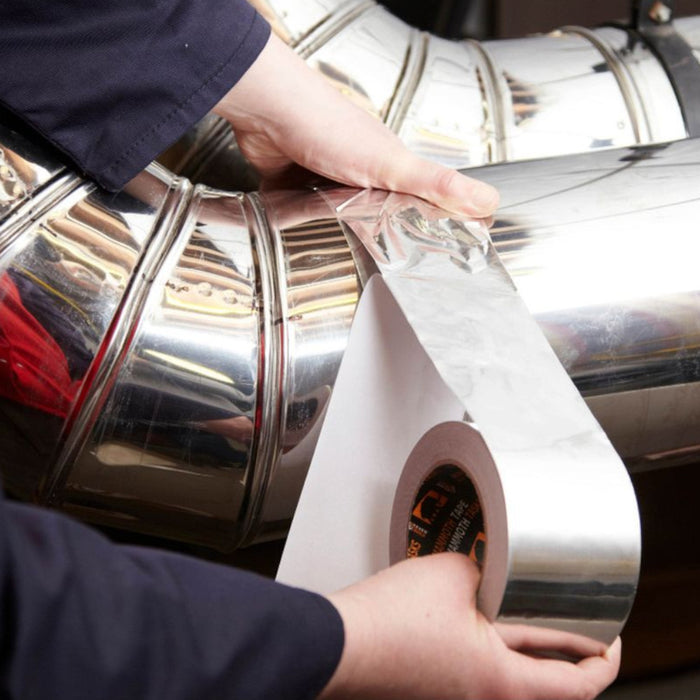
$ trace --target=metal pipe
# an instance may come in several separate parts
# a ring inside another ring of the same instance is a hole
[[[118,195],[107,193],[49,161],[32,144],[3,128],[0,134],[0,261],[2,288],[0,310],[0,404],[3,414],[0,459],[6,487],[21,497],[51,503],[93,521],[222,548],[282,535],[291,519],[328,402],[362,283],[373,267],[339,208],[353,190],[227,194],[188,183],[153,165]],[[493,229],[494,244],[526,303],[623,458],[651,466],[698,450],[700,367],[696,260],[700,142],[689,140],[664,146],[593,153],[527,163],[492,166],[487,177],[501,188],[504,203]],[[368,225],[381,225],[381,204],[367,214]]]
[[[569,26],[545,35],[512,40],[478,41],[448,41],[415,30],[371,0],[257,0],[253,3],[270,20],[275,31],[338,89],[394,130],[411,150],[427,158],[458,168],[681,139],[690,133],[663,58],[651,50],[644,36],[630,28],[608,26],[593,30]],[[168,166],[195,181],[227,189],[254,188],[254,175],[242,166],[230,126],[216,117],[207,117],[165,159]],[[688,51],[681,64],[697,63],[700,17],[680,19],[667,28]]]

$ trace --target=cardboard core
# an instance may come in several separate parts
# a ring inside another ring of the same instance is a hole
[[[471,480],[463,470],[451,464],[446,464],[435,468],[422,483],[415,498],[408,525],[407,558],[448,551],[466,554],[480,566],[484,560],[486,544],[486,536],[481,505],[475,488]]]

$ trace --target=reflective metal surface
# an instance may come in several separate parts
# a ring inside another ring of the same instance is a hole
[[[160,212],[160,201],[137,202],[127,194],[111,195],[72,175],[62,175],[59,168],[43,169],[34,158],[35,146],[14,152],[14,162],[26,162],[26,171],[40,174],[32,181],[46,186],[0,221],[0,241],[5,242],[0,257],[1,276],[0,325],[3,376],[0,387],[3,415],[2,453],[5,466],[18,465],[18,469],[4,469],[6,487],[26,499],[37,495],[41,483],[48,477],[58,444],[71,432],[103,360],[103,345],[120,310],[126,290],[130,286]],[[15,148],[22,141],[3,128],[0,134],[5,149],[8,142]]]
[[[563,364],[624,456],[638,458],[648,454],[700,445],[700,424],[689,417],[695,414],[692,387],[700,378],[700,332],[699,279],[696,266],[700,145],[695,139],[663,146],[641,148],[627,152],[605,152],[523,164],[496,166],[479,172],[502,191],[502,205],[492,232],[496,248],[527,305],[535,316]],[[657,388],[678,385],[678,399],[672,400],[670,389],[658,395]],[[623,401],[624,411],[611,408],[618,401]]]
[[[191,186],[154,167],[134,180],[122,195],[110,195],[72,175],[57,179],[51,199],[35,196],[0,220],[5,269],[27,275],[46,292],[30,309],[42,322],[26,317],[18,330],[17,315],[37,294],[30,282],[18,291],[7,275],[0,325],[5,337],[9,372],[28,363],[37,376],[6,377],[2,468],[8,489],[24,498],[46,501],[90,520],[226,549],[252,538],[280,537],[291,519],[334,380],[360,288],[351,251],[335,215],[321,196],[312,193],[245,198]],[[41,334],[41,352],[27,348],[28,339]]]
[[[629,110],[616,79],[599,50],[582,36],[560,31],[551,35],[518,40],[484,42],[483,47],[493,64],[496,78],[496,90],[503,115],[504,160],[515,160],[585,151],[595,148],[627,145],[639,142],[634,127],[634,117]]]
[[[0,143],[0,217],[7,216],[11,210],[17,207],[24,202],[61,173],[63,166],[48,156],[41,148],[34,145],[26,138],[15,132],[4,128],[1,133],[2,139]],[[0,245],[4,244],[0,238]]]
[[[110,195],[59,168],[44,168],[31,149],[10,148],[14,135],[4,130],[0,144],[40,182],[33,194],[18,198],[0,219],[2,371],[2,467],[8,489],[23,497],[44,499],[94,520],[225,548],[283,532],[291,517],[339,365],[361,285],[377,268],[371,257],[345,225],[339,206],[353,194],[349,190],[231,195],[195,187],[156,167],[150,168],[119,195]],[[501,189],[503,204],[492,231],[495,249],[556,353],[622,456],[643,469],[692,455],[700,444],[699,319],[696,260],[700,145],[692,140],[667,145],[493,166],[478,173]]]
[[[571,26],[547,35],[519,39],[491,41],[447,41],[415,31],[370,0],[300,2],[259,0],[253,3],[271,20],[274,28],[316,69],[352,100],[383,121],[420,155],[453,167],[474,166],[685,138],[687,133],[678,100],[664,68],[654,53],[626,30],[608,27],[592,30]],[[208,118],[179,146],[175,169],[198,182],[228,189],[251,189],[251,170],[243,168],[231,130],[220,121]],[[695,17],[678,21],[679,32],[694,46],[698,45]]]
[[[665,70],[650,48],[641,42],[632,41],[627,31],[611,27],[600,27],[593,32],[572,27],[570,31],[580,33],[596,45],[607,58],[608,64],[614,72],[631,113],[634,117],[637,131],[637,143],[656,142],[667,142],[681,138],[686,131],[680,106]]]
[[[468,42],[456,42],[430,37],[425,46],[424,66],[411,99],[406,99],[391,124],[408,148],[426,158],[433,159],[455,168],[501,160],[499,133],[494,120],[493,110],[489,107],[496,98],[484,94],[486,69],[483,56],[475,44]]]
[[[359,15],[353,22],[345,26],[322,46],[307,57],[307,62],[321,73],[345,95],[375,116],[385,120],[401,79],[409,53],[412,31],[407,25],[379,6],[375,6]]]
[[[315,29],[337,14],[343,14],[358,3],[351,0],[256,0],[255,5],[258,10],[271,24],[274,30],[279,36],[292,45],[296,45],[310,34]]]
[[[281,336],[281,363],[279,419],[280,423],[278,454],[271,456],[259,506],[250,531],[259,539],[285,534],[300,494],[335,380],[361,288],[353,256],[335,211],[320,193],[279,192],[262,194],[256,201],[265,214],[274,251],[276,287],[279,291],[279,303],[276,309],[275,327]]]
[[[66,476],[51,498],[90,518],[90,512],[108,511],[111,519],[123,519],[129,527],[218,546],[239,541],[239,522],[250,487],[249,479],[257,451],[256,419],[259,397],[258,375],[262,364],[260,295],[249,230],[240,196],[197,192],[181,211],[177,231],[163,260],[158,265],[148,291],[130,325],[129,333],[104,383],[104,392],[82,419],[90,427],[89,436],[63,452]]]

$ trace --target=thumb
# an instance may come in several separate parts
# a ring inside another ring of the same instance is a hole
[[[495,211],[499,202],[499,192],[490,185],[462,174],[458,171],[407,153],[397,161],[392,172],[391,182],[385,185],[386,189],[415,194],[445,209],[461,214],[478,217],[487,217]]]

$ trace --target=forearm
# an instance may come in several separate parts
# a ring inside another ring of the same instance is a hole
[[[159,551],[115,546],[96,533],[61,516],[22,506],[0,504],[0,573],[2,577],[2,690],[15,698],[134,698],[159,700],[241,698],[249,700],[276,698],[303,699],[314,697],[335,670],[343,643],[342,624],[336,611],[324,598],[239,571]]]
[[[165,0],[156,3],[133,0],[94,2],[90,0],[33,0],[31,4],[16,1],[0,3],[0,57],[4,69],[0,83],[0,103],[18,116],[70,158],[76,167],[110,189],[118,189],[210,110],[256,59],[269,35],[269,27],[244,0]]]

